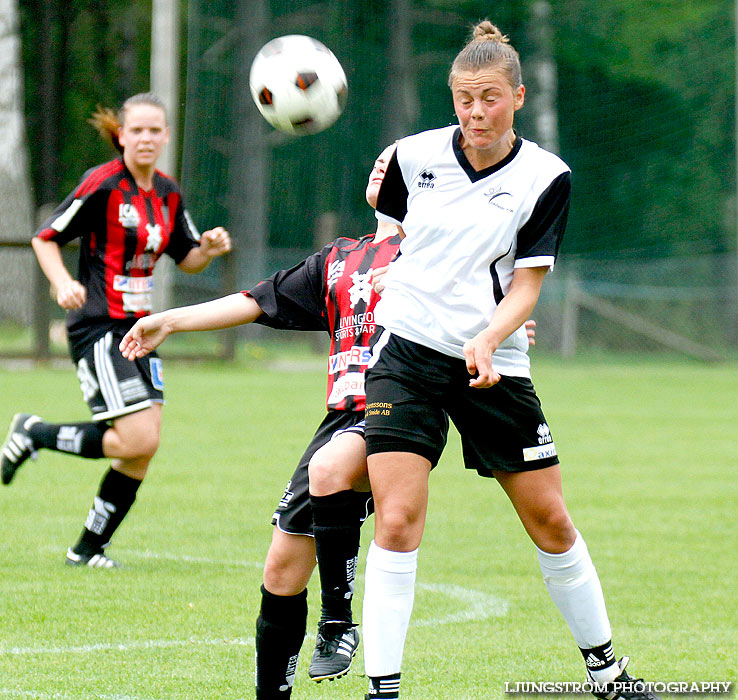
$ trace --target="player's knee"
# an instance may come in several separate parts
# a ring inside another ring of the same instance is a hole
[[[151,459],[156,453],[158,449],[160,440],[158,430],[157,432],[151,431],[140,436],[140,440],[135,441],[137,446],[134,451],[138,452],[138,457]]]
[[[423,522],[421,515],[413,510],[406,508],[395,508],[377,517],[377,535],[382,547],[398,551],[408,551],[417,547],[422,536]]]
[[[148,428],[147,429],[127,430],[119,431],[121,450],[119,457],[130,460],[149,460],[154,457],[159,447],[160,437],[158,429]]]
[[[268,556],[264,566],[263,582],[266,589],[272,594],[282,596],[290,596],[299,594],[304,589],[313,567],[297,566],[295,562],[284,558]]]
[[[329,495],[344,490],[350,487],[345,484],[340,465],[329,455],[327,455],[319,450],[311,459],[308,467],[310,487],[310,492],[314,495],[320,496]]]
[[[572,547],[576,538],[576,530],[566,510],[542,510],[536,513],[532,526],[535,534],[533,538],[536,544],[545,551],[552,552],[564,552]]]

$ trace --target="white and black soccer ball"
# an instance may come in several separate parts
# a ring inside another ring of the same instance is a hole
[[[332,125],[339,117],[344,107],[347,94],[347,80],[340,62],[326,46],[312,37],[301,35],[287,35],[273,39],[263,46],[254,59],[250,71],[250,90],[256,106],[267,121],[278,130],[297,135],[318,133]]]

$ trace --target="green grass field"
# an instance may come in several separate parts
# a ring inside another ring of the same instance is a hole
[[[65,568],[64,551],[77,537],[106,464],[45,452],[22,469],[12,486],[0,489],[0,697],[47,700],[230,700],[253,697],[254,631],[263,561],[271,534],[270,515],[299,456],[323,414],[324,373],[316,361],[306,370],[262,361],[224,366],[165,363],[167,400],[161,448],[131,515],[116,535],[110,553],[126,566],[114,572]],[[738,681],[738,588],[738,537],[736,525],[738,446],[738,365],[707,366],[678,361],[602,359],[564,363],[554,358],[534,358],[534,379],[561,455],[568,505],[596,563],[608,603],[617,654],[631,654],[631,673],[653,681]],[[543,585],[534,550],[498,485],[463,470],[455,436],[432,477],[429,519],[421,551],[414,616],[405,651],[402,697],[407,700],[483,700],[506,697],[506,681],[583,681],[582,659]],[[0,367],[0,439],[15,411],[34,411],[51,420],[88,419],[73,369]],[[361,650],[350,675],[334,683],[313,684],[306,678],[318,601],[317,577],[310,587],[310,637],[303,648],[293,699],[360,699],[366,688]],[[370,521],[363,534],[364,553],[374,527]],[[357,584],[357,618],[363,586]]]

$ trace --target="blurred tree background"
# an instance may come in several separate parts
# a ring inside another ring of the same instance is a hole
[[[447,81],[448,66],[477,21],[488,16],[507,34],[521,54],[528,95],[516,125],[520,134],[557,151],[573,168],[574,195],[559,273],[552,276],[541,306],[547,317],[544,343],[562,344],[570,291],[609,300],[625,312],[660,323],[667,314],[676,333],[728,349],[738,337],[735,106],[735,7],[729,0],[609,0],[511,0],[493,5],[473,0],[188,0],[182,11],[183,37],[180,176],[191,212],[201,228],[227,224],[238,245],[238,286],[247,287],[275,268],[293,264],[334,235],[360,236],[373,230],[373,217],[362,196],[374,156],[395,137],[455,122]],[[36,205],[58,202],[76,183],[83,170],[112,155],[85,121],[97,104],[116,106],[129,94],[149,89],[151,0],[20,0],[28,132]],[[327,44],[342,62],[350,82],[347,109],[335,126],[322,134],[295,139],[273,132],[256,111],[248,92],[248,69],[255,52],[271,37],[292,33],[310,34]],[[643,334],[630,337],[605,309],[582,302],[575,315],[592,344],[643,350]],[[177,276],[176,304],[203,295],[202,283]],[[209,273],[214,297],[219,268]]]

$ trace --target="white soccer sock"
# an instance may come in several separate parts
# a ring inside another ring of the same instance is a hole
[[[537,548],[538,557],[545,584],[552,599],[563,616],[580,649],[591,649],[602,646],[610,641],[612,635],[600,582],[583,537],[577,532],[575,543],[568,551],[558,554],[547,553]],[[600,683],[612,681],[620,672],[613,655],[611,664],[599,670],[588,669],[594,680]]]
[[[413,606],[418,550],[407,552],[397,552],[383,549],[371,541],[366,562],[362,623],[364,642],[365,671],[368,677],[386,676],[400,672],[405,639]]]

